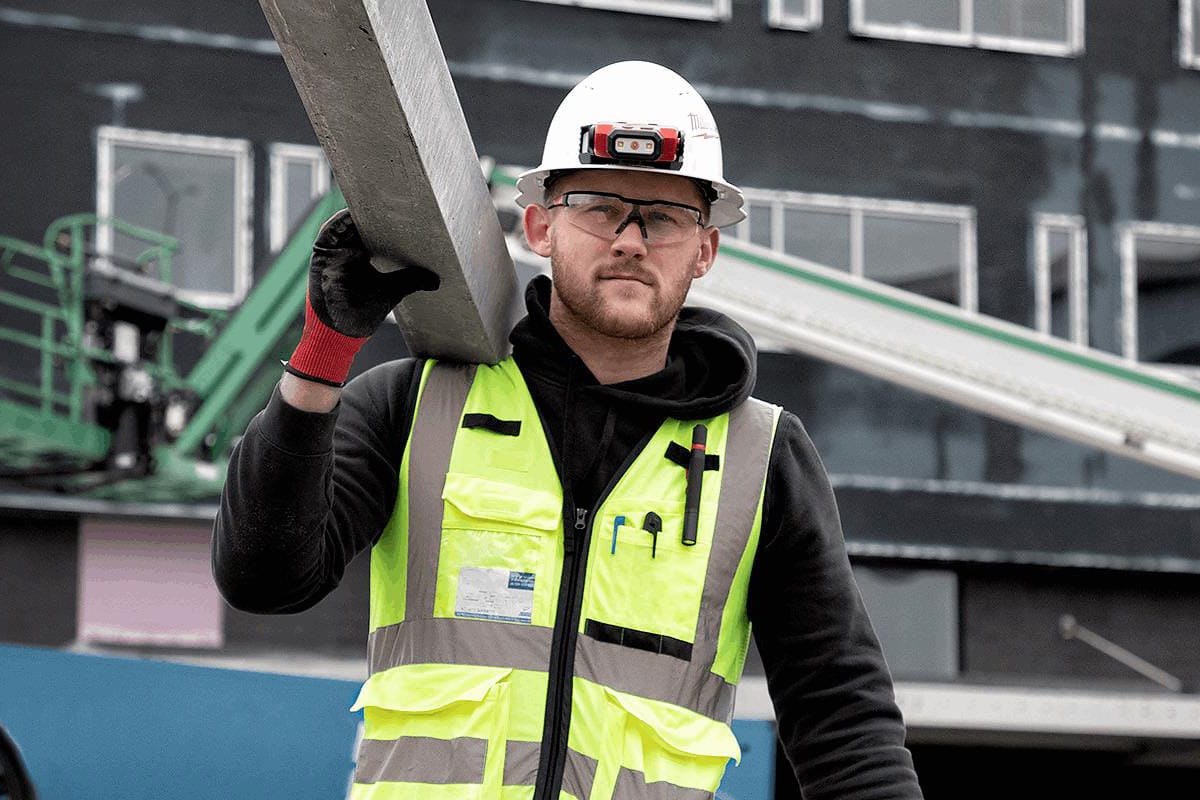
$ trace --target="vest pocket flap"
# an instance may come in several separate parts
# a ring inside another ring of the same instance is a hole
[[[448,665],[433,664],[400,666],[369,676],[350,711],[357,711],[367,706],[416,714],[434,713],[460,702],[482,702],[492,688],[511,674],[513,669],[477,666],[467,667]]]
[[[684,708],[641,698],[603,687],[610,700],[626,712],[633,720],[631,724],[636,725],[653,736],[660,745],[683,755],[731,758],[740,761],[741,751],[737,740],[729,726]]]
[[[447,504],[445,523],[459,527],[467,521],[460,517],[506,522],[513,525],[551,531],[558,530],[563,511],[561,499],[554,494],[512,484],[493,481],[479,476],[453,472],[447,474],[445,486],[442,496]]]

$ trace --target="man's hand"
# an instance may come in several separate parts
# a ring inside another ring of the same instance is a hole
[[[300,342],[284,369],[300,378],[338,387],[344,383],[355,355],[364,343],[378,328],[395,305],[411,293],[436,289],[440,283],[439,276],[427,269],[412,264],[390,273],[380,272],[370,264],[370,256],[347,209],[343,209],[324,223],[317,236],[310,261],[304,331]]]

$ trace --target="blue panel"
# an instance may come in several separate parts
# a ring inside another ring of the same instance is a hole
[[[0,718],[21,748],[41,800],[201,798],[344,798],[353,766],[352,748],[359,717],[348,712],[358,686],[352,682],[205,668],[151,661],[69,654],[50,650],[0,646]]]
[[[775,726],[771,722],[756,720],[734,720],[733,731],[742,749],[742,758],[740,764],[728,768],[716,796],[718,800],[767,800],[774,797],[774,775],[776,752]]]
[[[155,661],[73,654],[54,650],[0,645],[0,719],[21,748],[41,800],[161,800],[208,800],[212,798],[345,798],[353,768],[353,746],[360,715],[348,713],[359,686],[354,682],[199,667]],[[717,796],[722,800],[765,800],[773,796],[775,741],[772,723],[737,720],[733,727],[743,752],[741,765],[729,768]]]

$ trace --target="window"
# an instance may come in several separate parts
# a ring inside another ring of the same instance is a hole
[[[1083,218],[1078,216],[1042,214],[1036,218],[1035,237],[1035,289],[1036,327],[1039,332],[1072,341],[1085,347],[1088,343],[1087,326],[1088,291],[1087,286],[1087,239]]]
[[[1126,357],[1152,363],[1166,363],[1197,366],[1200,362],[1200,227],[1141,222],[1123,225],[1120,231],[1124,314],[1122,321],[1122,345]]]
[[[1183,66],[1195,69],[1200,69],[1200,27],[1196,23],[1195,11],[1196,7],[1196,0],[1180,0],[1180,61]]]
[[[745,189],[747,219],[738,226],[736,237],[826,266],[888,284],[973,310],[977,308],[975,228],[974,210],[968,207],[898,201]]]
[[[585,7],[660,16],[667,16],[708,20],[725,20],[731,16],[731,0],[528,0],[528,1]]]
[[[819,27],[822,20],[822,7],[821,0],[768,0],[767,13],[767,22],[770,27],[798,30],[811,30]]]
[[[865,566],[856,564],[852,570],[890,670],[895,676],[906,679],[943,680],[956,678],[959,674],[959,604],[957,575],[947,570],[923,570]]]
[[[251,224],[252,168],[250,143],[244,140],[225,139],[106,127],[98,129],[97,215],[116,218],[177,239],[180,244],[172,263],[171,280],[186,300],[213,307],[235,306],[248,290],[251,279]],[[131,262],[145,246],[102,224],[97,233],[98,250],[119,262]]]
[[[851,0],[851,30],[861,35],[882,38],[1063,56],[1078,55],[1083,49],[1084,0]]]
[[[278,252],[283,248],[291,231],[303,220],[315,200],[323,196],[330,188],[330,171],[320,147],[285,144],[273,144],[270,153],[269,246],[271,252]]]

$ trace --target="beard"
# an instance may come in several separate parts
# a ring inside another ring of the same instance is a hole
[[[611,338],[633,340],[649,338],[675,322],[690,289],[694,268],[700,257],[698,252],[680,280],[669,284],[654,280],[648,288],[653,292],[648,300],[641,291],[627,302],[612,299],[612,291],[605,291],[604,280],[596,278],[597,271],[573,259],[552,242],[551,261],[552,279],[558,299],[569,314],[586,327]],[[612,271],[632,275],[646,274],[636,261],[614,262],[598,272]]]

